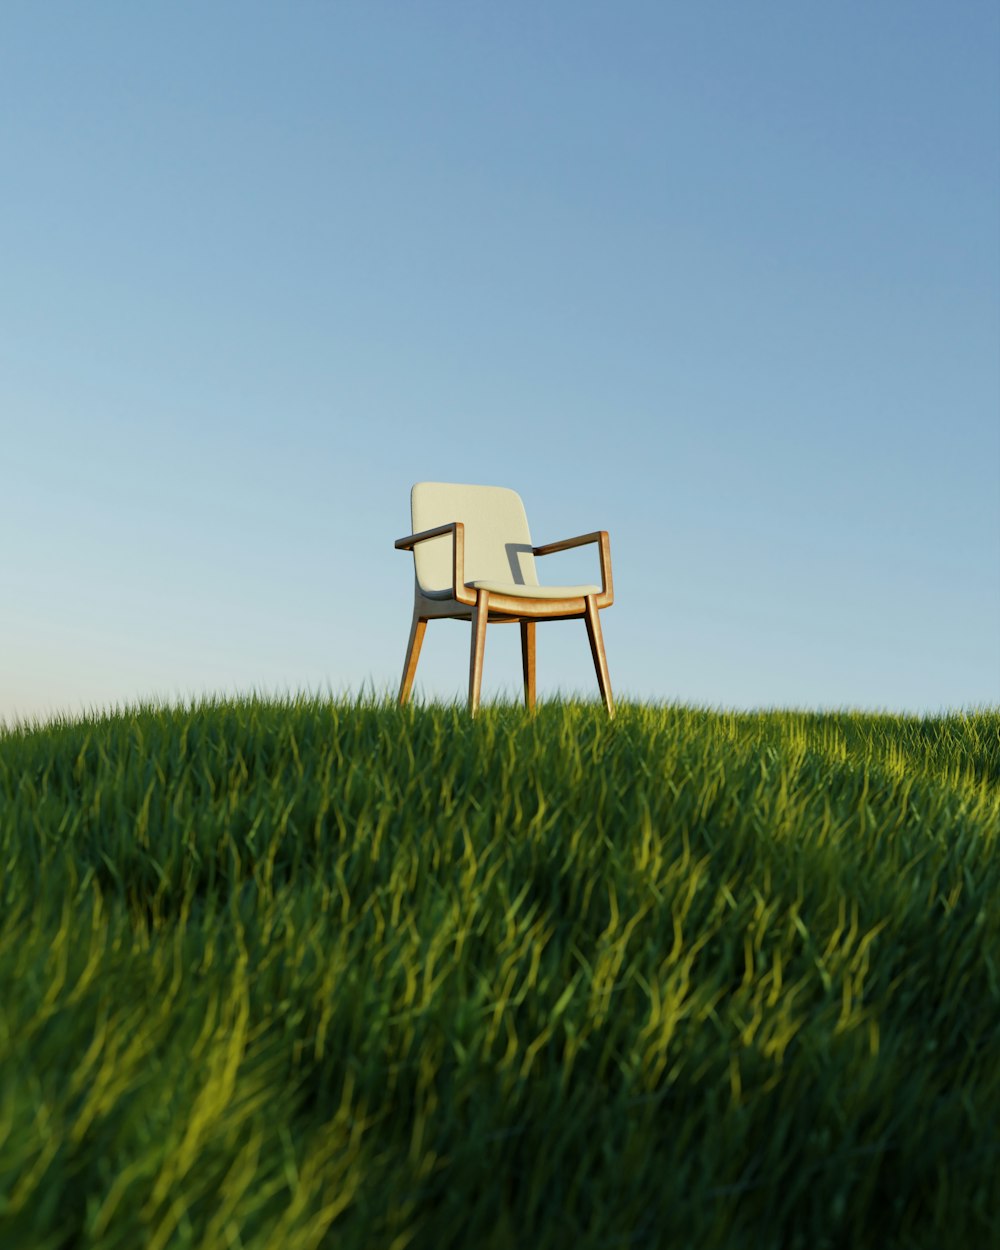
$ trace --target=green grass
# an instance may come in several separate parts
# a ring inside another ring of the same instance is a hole
[[[488,708],[474,724],[457,708],[250,700],[152,709],[0,732],[0,1246],[23,1248],[235,1247],[245,1250],[605,1247],[986,1247],[1000,1236],[1000,710],[928,719],[852,714],[732,713],[627,705],[611,725],[594,706],[545,704],[532,719],[516,707]]]

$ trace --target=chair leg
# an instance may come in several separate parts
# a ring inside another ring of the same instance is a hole
[[[586,600],[586,621],[589,639],[601,695],[610,718],[614,716],[614,704],[598,610],[594,595],[587,595]]]
[[[415,613],[411,626],[399,695],[399,705],[404,707],[410,696],[424,636],[426,629],[427,621],[418,617]]]
[[[534,709],[536,694],[535,633],[536,622],[532,620],[521,620],[520,625],[525,704],[529,710]]]
[[[469,697],[468,707],[470,715],[475,716],[479,706],[486,632],[488,617],[488,606],[489,592],[480,589],[477,593],[477,601],[472,610],[471,620],[472,630],[470,664]]]

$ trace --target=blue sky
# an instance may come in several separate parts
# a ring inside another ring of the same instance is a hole
[[[994,4],[318,3],[290,4],[7,4],[0,13],[0,509],[0,718],[221,691],[396,688],[411,607],[411,562],[391,546],[409,528],[408,487],[421,479],[509,484],[524,496],[537,544],[598,527],[610,530],[618,601],[602,619],[617,694],[722,706],[863,707],[922,712],[1000,702],[1000,13]],[[597,693],[583,626],[571,621],[539,629],[539,694]],[[460,697],[467,677],[468,626],[430,626],[417,683],[426,697]],[[484,696],[518,690],[517,630],[488,631]],[[591,580],[592,550],[543,564],[550,580]]]

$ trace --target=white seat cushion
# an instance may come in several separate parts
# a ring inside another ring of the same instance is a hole
[[[576,599],[601,592],[597,585],[539,586],[529,528],[521,499],[512,489],[489,486],[425,482],[414,484],[411,493],[411,516],[414,533],[461,520],[465,527],[464,572],[467,587],[525,599],[547,600]],[[413,550],[419,599],[456,604],[452,590],[454,539],[448,534],[419,543]],[[470,615],[469,606],[457,604],[454,612],[442,606],[441,615]]]
[[[474,588],[516,597],[535,599],[554,599],[577,598],[600,593],[600,587],[592,584],[576,585],[529,585],[487,580],[476,580],[466,584]]]
[[[494,580],[500,583],[538,584],[527,518],[519,495],[511,489],[491,486],[422,482],[414,485],[411,492],[411,517],[413,533],[458,521],[465,525],[464,575],[468,583],[477,578]],[[432,598],[451,597],[454,543],[451,534],[420,542],[413,550],[417,584],[421,593]]]

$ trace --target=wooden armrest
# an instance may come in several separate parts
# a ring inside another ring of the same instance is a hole
[[[398,539],[394,544],[397,550],[412,551],[418,543],[431,539],[445,536],[449,534],[453,534],[453,594],[457,601],[470,606],[475,604],[477,599],[476,591],[466,586],[464,576],[464,526],[462,522],[456,521]]]
[[[455,532],[457,526],[464,530],[463,522],[452,522],[435,528],[406,536],[395,541],[394,545],[396,549],[405,550],[411,550],[420,542]]]
[[[597,531],[533,548],[533,555],[541,556],[600,541],[602,537],[606,538],[607,534],[603,531]]]
[[[533,555],[538,557],[593,543],[598,543],[602,586],[598,606],[605,607],[612,605],[614,598],[610,551],[610,539],[607,531],[597,531],[532,548]]]

